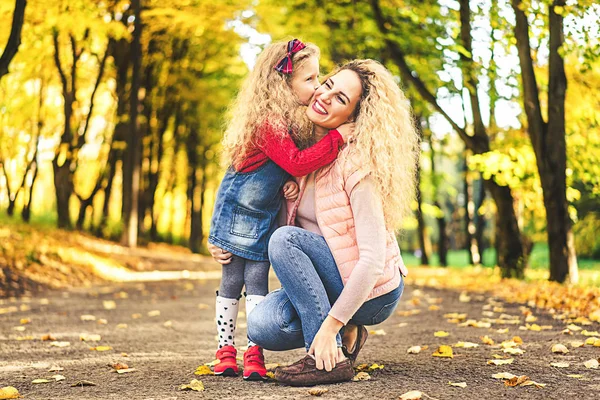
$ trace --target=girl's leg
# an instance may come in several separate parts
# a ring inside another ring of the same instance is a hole
[[[225,346],[235,346],[235,333],[239,304],[239,299],[244,282],[244,269],[246,260],[237,256],[232,256],[231,264],[223,265],[222,277],[219,291],[216,298],[216,313],[217,329],[219,337],[219,349]]]
[[[273,268],[281,283],[283,288],[301,321],[305,347],[309,349],[312,342],[331,308],[330,297],[337,297],[342,290],[333,284],[336,274],[341,285],[341,279],[332,255],[323,237],[299,228],[286,226],[278,229],[272,236],[269,243],[269,254]],[[338,333],[336,338],[338,346],[342,346],[341,337]],[[328,281],[327,288],[323,282]]]
[[[269,262],[261,262],[246,260],[246,264],[244,274],[244,278],[246,290],[246,310],[247,318],[257,305],[264,299],[268,292],[268,275],[270,266]],[[256,345],[248,338],[248,347]]]

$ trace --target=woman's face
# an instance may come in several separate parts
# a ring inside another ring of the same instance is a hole
[[[348,70],[342,70],[326,80],[315,92],[314,96],[307,109],[307,116],[314,124],[329,129],[334,129],[349,121],[362,94],[362,85],[359,77],[354,71]]]
[[[318,75],[319,77],[319,62],[317,57],[310,56],[302,66],[296,70],[294,70],[291,82],[291,88],[303,105],[308,105],[319,84]]]

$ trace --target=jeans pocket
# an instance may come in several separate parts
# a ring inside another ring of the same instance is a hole
[[[265,217],[263,213],[247,209],[243,207],[237,206],[234,210],[230,232],[231,234],[247,238],[253,239],[257,239],[261,230],[261,226],[265,224]]]
[[[376,325],[381,323],[391,316],[394,311],[399,303],[400,297],[399,297],[391,303],[385,305],[373,316],[371,325]]]

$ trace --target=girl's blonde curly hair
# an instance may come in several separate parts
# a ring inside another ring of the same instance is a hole
[[[295,140],[299,146],[308,141],[312,133],[312,127],[304,114],[306,107],[302,105],[292,90],[291,83],[294,74],[308,61],[311,56],[320,58],[320,49],[312,43],[304,43],[307,47],[292,55],[293,69],[293,74],[283,74],[273,68],[287,53],[287,41],[280,41],[268,45],[259,56],[253,69],[244,82],[237,96],[229,108],[227,125],[222,143],[224,164],[237,165],[244,160],[250,150],[256,147],[261,132],[260,128],[267,123],[277,132],[281,132],[282,138],[285,132],[289,132]]]
[[[353,142],[349,147],[348,157],[374,178],[383,202],[386,224],[393,228],[399,228],[404,218],[412,213],[410,206],[415,197],[416,181],[416,171],[419,157],[420,141],[410,103],[390,72],[381,64],[374,60],[367,59],[363,60],[354,60],[340,67],[332,75],[342,70],[351,70],[358,74],[363,88],[361,98],[357,104],[354,116],[356,133]]]

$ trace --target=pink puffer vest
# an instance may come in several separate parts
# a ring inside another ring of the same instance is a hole
[[[348,155],[349,150],[347,146],[338,156],[337,160],[318,171],[315,176],[315,206],[317,222],[337,264],[340,274],[345,285],[359,259],[359,251],[356,239],[355,222],[350,203],[350,195],[355,185],[367,175]],[[403,262],[398,244],[393,230],[387,227],[386,263],[383,274],[377,282],[368,299],[376,298],[393,290],[400,284],[401,274],[407,276],[407,270]],[[301,177],[299,181],[300,194],[295,202],[287,202],[287,225],[295,225],[296,212],[305,188],[307,177]]]

